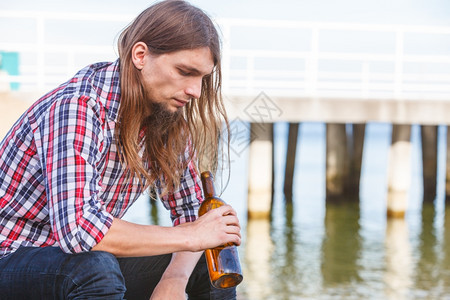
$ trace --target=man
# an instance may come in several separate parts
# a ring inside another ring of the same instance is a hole
[[[226,117],[221,98],[220,47],[218,35],[211,20],[200,10],[183,1],[163,1],[150,7],[139,15],[122,33],[119,40],[119,58],[116,62],[94,64],[82,70],[73,78],[41,98],[23,114],[0,144],[0,294],[3,299],[152,299],[185,299],[186,292],[190,299],[235,299],[235,289],[215,290],[209,283],[202,250],[231,242],[239,245],[241,241],[239,222],[231,206],[220,207],[197,219],[197,211],[202,198],[196,162],[205,157],[217,157],[218,134]],[[174,227],[133,224],[120,219],[139,195],[148,188],[156,188],[164,205],[170,210]]]

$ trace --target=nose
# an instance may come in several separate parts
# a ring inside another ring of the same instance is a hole
[[[192,98],[197,99],[199,98],[201,94],[202,84],[202,78],[196,79],[198,78],[193,78],[189,83],[188,87],[186,88],[185,93],[191,97]]]

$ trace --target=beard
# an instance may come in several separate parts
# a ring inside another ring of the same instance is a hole
[[[186,123],[182,109],[179,109],[174,112],[170,111],[164,104],[151,102],[149,106],[151,114],[143,120],[143,129],[145,133],[144,141],[145,145],[144,160],[147,161],[150,172],[155,174],[159,174],[158,179],[164,179],[162,168],[163,170],[171,169],[171,172],[177,172],[177,167],[180,162],[179,159],[185,149],[187,142],[186,129],[185,131]]]
[[[146,133],[146,138],[161,137],[167,137],[167,135],[172,128],[179,125],[183,118],[182,110],[180,109],[173,112],[168,109],[163,103],[157,102],[150,102],[149,107],[150,115],[144,119],[144,126]]]

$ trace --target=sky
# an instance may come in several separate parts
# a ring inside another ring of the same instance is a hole
[[[328,22],[360,24],[437,26],[446,26],[450,28],[450,0],[215,0],[188,0],[193,4],[201,8],[215,19],[230,18],[301,21],[306,22]],[[18,1],[0,0],[0,11],[9,10],[22,12],[32,11],[80,13],[97,13],[114,14],[126,16],[118,22],[94,22],[95,24],[71,20],[45,20],[45,43],[65,45],[76,49],[83,45],[104,45],[112,50],[106,54],[102,51],[85,56],[75,54],[69,74],[74,70],[93,62],[116,59],[115,43],[120,32],[129,22],[143,10],[156,1],[150,0],[70,0],[22,0]],[[309,51],[311,44],[311,32],[291,29],[279,29],[246,26],[231,30],[230,46],[242,49],[254,49],[294,51]],[[377,54],[395,54],[395,31],[387,33],[371,32],[356,32],[347,33],[334,30],[323,30],[320,34],[320,50],[324,51],[353,53],[360,52],[371,52]],[[404,40],[404,50],[406,54],[418,54],[422,51],[427,54],[448,56],[450,52],[450,34],[426,36],[406,34]],[[32,19],[13,19],[0,16],[0,42],[23,43],[28,41],[36,43],[37,37],[36,22]],[[365,68],[375,72],[382,71],[392,72],[395,64],[373,61],[363,66],[361,62],[349,61],[333,61],[327,60],[319,63],[319,71],[332,71],[336,70],[358,72]],[[304,60],[273,59],[265,57],[255,59],[253,63],[256,69],[273,70],[273,66],[286,70],[303,72],[307,66]],[[403,69],[421,72],[429,71],[448,74],[449,63],[405,65]],[[52,66],[61,65],[61,61],[68,61],[63,54],[54,53],[45,57],[46,72],[51,73]],[[21,61],[24,68],[22,74],[26,74],[26,69],[35,72],[36,55],[29,52],[21,54]],[[241,69],[244,75],[250,61],[242,57],[233,57],[230,68]]]
[[[240,18],[283,19],[293,20],[337,22],[358,22],[376,24],[380,23],[385,24],[430,25],[443,25],[450,26],[450,1],[445,0],[319,0],[218,0],[190,0],[191,3],[200,7],[213,17]],[[18,1],[0,0],[0,9],[27,10],[65,11],[78,12],[106,12],[136,14],[156,1],[140,0],[125,1],[121,0],[98,0],[94,1],[84,0],[73,1],[61,0],[24,0]]]

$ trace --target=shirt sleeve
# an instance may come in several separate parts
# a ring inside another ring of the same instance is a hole
[[[192,222],[196,220],[198,215],[198,210],[203,199],[202,194],[201,180],[196,170],[194,161],[191,160],[185,171],[178,189],[173,192],[161,197],[161,199],[164,205],[170,212],[171,219],[174,226],[188,222]]]
[[[98,197],[101,181],[96,165],[100,158],[103,145],[103,132],[102,111],[95,102],[87,97],[81,97],[56,102],[49,108],[45,118],[40,124],[39,129],[41,141],[43,167],[47,194],[50,223],[54,237],[62,250],[67,253],[76,253],[88,251],[102,239],[112,224],[113,217],[105,210],[104,203]]]

